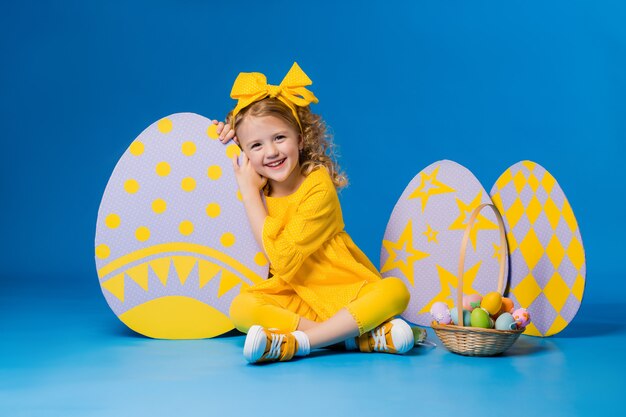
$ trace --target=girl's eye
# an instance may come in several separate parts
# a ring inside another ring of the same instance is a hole
[[[279,136],[276,136],[275,140],[277,141],[281,141],[285,139],[285,136],[281,135],[277,135]]]
[[[251,144],[251,149],[254,149],[260,147],[260,144],[256,143],[252,145]]]

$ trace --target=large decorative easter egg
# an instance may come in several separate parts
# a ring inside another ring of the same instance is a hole
[[[151,124],[132,142],[117,164],[107,184],[98,213],[95,242],[95,261],[102,291],[110,307],[120,320],[136,332],[154,338],[181,339],[206,338],[222,334],[234,328],[228,317],[230,303],[240,290],[267,277],[268,263],[251,232],[235,179],[230,158],[241,151],[236,144],[223,145],[218,139],[215,127],[209,119],[192,113],[177,113]]]
[[[458,288],[458,270],[461,241],[472,211],[482,203],[491,203],[489,196],[471,172],[455,162],[444,160],[433,163],[417,174],[407,186],[394,208],[386,229],[381,250],[381,272],[384,277],[395,276],[404,280],[411,294],[410,304],[401,316],[412,323],[426,326],[431,324],[430,309],[438,300],[453,308]],[[499,267],[499,229],[494,213],[486,209],[478,217],[471,231],[465,264],[462,289],[464,295],[483,294],[497,290]]]
[[[510,295],[516,306],[526,308],[530,314],[532,322],[527,326],[525,334],[540,336],[554,335],[564,329],[575,316],[581,304],[585,286],[586,266],[584,249],[578,224],[571,207],[563,191],[553,176],[536,162],[522,161],[510,167],[499,177],[491,191],[491,197],[503,216],[510,255]]]

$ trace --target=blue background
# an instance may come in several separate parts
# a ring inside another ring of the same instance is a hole
[[[286,1],[203,2],[190,1],[18,2],[3,5],[0,20],[0,138],[2,145],[0,172],[0,291],[3,295],[5,325],[39,302],[76,297],[89,301],[96,317],[113,327],[119,326],[100,294],[93,257],[95,226],[101,196],[114,166],[132,140],[146,127],[163,116],[179,112],[195,112],[211,118],[223,118],[234,102],[228,97],[232,83],[239,71],[262,71],[277,85],[295,60],[315,82],[311,88],[321,100],[314,108],[330,125],[341,154],[340,161],[352,184],[340,194],[347,228],[356,242],[378,265],[382,237],[391,212],[404,187],[422,169],[438,159],[451,159],[469,168],[488,191],[504,169],[525,158],[540,163],[556,177],[571,203],[582,231],[588,266],[585,299],[579,317],[596,308],[612,307],[606,315],[623,314],[626,277],[621,260],[623,256],[626,144],[626,3],[619,1],[414,1],[297,3]]]

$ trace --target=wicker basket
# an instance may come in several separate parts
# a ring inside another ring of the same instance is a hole
[[[464,327],[463,318],[462,299],[463,278],[465,258],[470,232],[475,221],[482,209],[488,206],[494,211],[499,225],[500,235],[500,266],[497,291],[502,294],[504,286],[504,276],[506,257],[506,242],[504,225],[501,215],[493,204],[482,204],[473,211],[465,231],[460,251],[457,298],[458,325],[442,325],[433,320],[431,326],[446,348],[455,353],[468,356],[491,356],[499,354],[508,349],[519,337],[523,333],[524,329],[513,330],[509,331],[471,327]]]

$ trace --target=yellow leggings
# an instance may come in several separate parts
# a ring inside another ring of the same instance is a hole
[[[253,325],[260,325],[266,328],[275,328],[285,331],[296,331],[301,317],[318,322],[323,321],[308,304],[296,295],[293,295],[288,305],[284,307],[270,295],[250,292],[241,292],[233,301],[230,308],[230,317],[237,329],[245,333]],[[345,307],[354,318],[358,326],[360,334],[368,332],[387,320],[403,312],[408,304],[410,295],[403,281],[397,278],[392,277],[364,285],[355,299]]]

